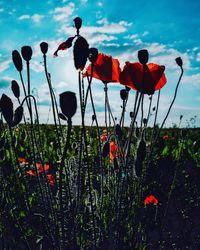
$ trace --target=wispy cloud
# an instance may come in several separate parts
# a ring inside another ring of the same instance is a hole
[[[18,20],[22,20],[20,21],[25,20],[31,19],[35,24],[39,24],[42,19],[44,16],[42,15],[40,15],[36,13],[37,14],[35,14],[31,16],[26,14],[24,15],[20,15],[22,16],[18,17]]]
[[[12,61],[13,60],[8,59],[10,60],[8,60],[1,62],[0,67],[0,73],[6,71],[9,67]]]
[[[53,19],[58,22],[64,22],[62,21],[66,22],[72,14],[74,12],[75,8],[75,4],[71,2],[69,4],[63,7],[58,7],[54,9],[54,10],[49,13],[52,14],[53,14]]]

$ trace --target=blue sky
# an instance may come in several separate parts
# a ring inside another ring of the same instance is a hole
[[[65,0],[55,1],[51,0],[47,1],[36,0],[32,1],[24,0],[12,0],[10,1],[0,1],[0,40],[0,94],[5,93],[13,98],[10,88],[10,83],[12,79],[19,81],[19,77],[11,61],[11,54],[13,49],[21,50],[22,45],[30,45],[33,49],[33,57],[31,63],[31,87],[38,100],[41,122],[47,122],[50,103],[48,89],[43,72],[42,56],[39,47],[40,42],[45,41],[49,43],[48,61],[49,71],[52,76],[52,83],[57,95],[62,92],[68,90],[78,93],[77,73],[74,68],[72,50],[60,52],[58,58],[53,58],[53,54],[60,42],[65,41],[69,36],[74,34],[73,19],[79,15],[83,20],[83,26],[80,33],[88,40],[90,47],[96,47],[101,52],[109,54],[119,59],[122,69],[126,61],[137,62],[137,51],[144,48],[149,50],[150,56],[149,62],[153,62],[166,66],[166,75],[168,82],[161,92],[161,101],[159,115],[160,124],[173,98],[173,94],[180,72],[174,60],[180,55],[183,59],[185,71],[174,107],[170,115],[166,125],[171,127],[173,122],[178,124],[180,115],[184,115],[182,126],[186,126],[189,122],[191,126],[200,126],[200,20],[199,16],[200,8],[200,2],[195,0],[188,1],[184,0],[174,1],[170,0],[154,1],[133,1],[105,0],[101,1],[83,0],[71,1]],[[119,117],[121,110],[120,105],[119,90],[123,88],[118,84],[109,84],[109,93],[111,106],[115,116]],[[95,79],[93,83],[94,97],[99,119],[103,122],[103,84]],[[134,92],[132,90],[128,104],[126,122],[127,126],[130,120],[128,113],[133,110]],[[87,110],[87,123],[91,123],[91,108],[90,103]],[[79,124],[79,111],[73,121]],[[195,125],[190,120],[193,116],[197,116]],[[145,99],[147,110],[148,95]],[[26,71],[22,72],[26,80]],[[156,101],[156,93],[153,101]],[[53,119],[50,114],[50,121]]]

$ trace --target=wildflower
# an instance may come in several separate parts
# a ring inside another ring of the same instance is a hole
[[[119,82],[119,75],[121,71],[120,67],[119,66],[119,60],[117,59],[112,58],[111,56],[100,53],[99,52],[96,62],[94,63],[93,76],[95,78],[107,83],[110,82]],[[92,68],[91,63],[87,68],[87,72],[89,76],[92,74]],[[84,76],[86,76],[86,73],[84,73]]]
[[[168,140],[169,138],[169,136],[168,135],[164,135],[163,138],[163,140]]]
[[[109,151],[110,162],[112,162],[113,161],[115,157],[115,153],[117,149],[117,146],[115,142],[113,141],[111,141],[110,144],[110,153]]]
[[[100,140],[103,142],[107,141],[108,135],[107,134],[107,130],[103,130],[103,132],[100,136]]]
[[[156,196],[151,195],[149,196],[147,196],[144,201],[144,204],[147,205],[151,204],[156,205],[158,204],[158,200],[154,197]]]
[[[141,92],[144,94],[153,95],[156,90],[160,90],[165,84],[167,80],[164,73],[165,67],[152,63],[148,63],[150,64],[143,65],[137,62],[132,63],[128,62],[127,61],[125,66],[123,70],[120,74],[120,75],[119,79],[120,83],[133,89]]]
[[[55,185],[55,179],[53,175],[52,174],[48,174],[47,177],[48,180],[51,186]]]
[[[23,158],[18,158],[18,162],[22,164],[30,164]]]

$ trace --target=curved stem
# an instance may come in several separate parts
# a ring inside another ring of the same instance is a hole
[[[162,128],[163,128],[164,125],[167,119],[173,105],[176,98],[178,89],[181,79],[183,75],[184,70],[183,69],[181,66],[181,73],[178,81],[176,87],[173,99],[171,103],[167,113],[163,121],[159,130],[157,134],[155,142],[159,136],[160,133]]]

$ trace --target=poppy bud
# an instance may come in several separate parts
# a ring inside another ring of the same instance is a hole
[[[17,81],[13,80],[12,80],[11,84],[11,88],[15,97],[18,98],[19,98],[20,94],[20,89],[18,84]]]
[[[182,67],[183,63],[182,59],[180,58],[182,57],[177,57],[175,60],[178,66],[181,67]]]
[[[15,51],[12,51],[12,59],[16,69],[17,69],[17,71],[21,72],[23,68],[22,59],[20,54],[17,50],[13,50]]]
[[[40,46],[41,52],[45,55],[47,53],[48,49],[48,43],[44,42],[42,42],[41,44],[40,42]]]
[[[122,137],[122,132],[121,128],[119,124],[117,124],[115,128],[115,132],[119,139],[123,138]]]
[[[32,48],[29,46],[23,46],[21,49],[21,53],[24,60],[26,61],[30,61],[32,56]]]
[[[88,54],[89,50],[89,46],[85,38],[81,37],[78,37],[76,41],[75,41],[73,53],[74,55],[74,61],[75,67],[78,71],[78,69],[83,70],[87,61]]]
[[[10,127],[12,125],[13,115],[13,103],[12,101],[7,95],[3,94],[0,101],[1,111],[3,115],[4,118]]]
[[[155,105],[152,109],[154,112],[156,109]]]
[[[149,56],[148,50],[144,49],[143,50],[139,50],[138,53],[138,59],[141,64],[146,64],[148,62]]]
[[[13,122],[12,123],[12,127],[16,126],[17,125],[21,122],[23,115],[23,106],[20,105],[15,111],[14,114]]]
[[[80,17],[76,17],[73,21],[74,21],[74,24],[77,30],[79,30],[81,28],[82,24],[82,19]]]
[[[182,120],[183,116],[184,115],[180,115],[180,120]]]
[[[76,113],[77,105],[77,101],[76,96],[74,92],[67,91],[60,94],[60,105],[62,113],[69,119],[71,119],[72,116]]]
[[[127,91],[125,89],[121,89],[123,90],[120,90],[120,96],[123,101],[125,101],[127,97]]]
[[[134,112],[130,112],[130,118],[133,118],[134,116]]]
[[[104,144],[102,152],[102,155],[104,158],[107,157],[110,151],[110,145],[108,141]]]
[[[93,113],[92,117],[92,121],[95,121],[96,119],[96,117]]]
[[[97,61],[98,57],[98,49],[94,48],[90,48],[89,51],[89,53],[88,58],[91,63],[95,63]]]

